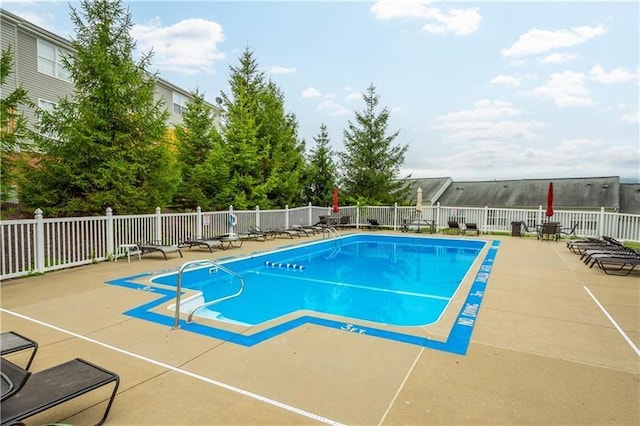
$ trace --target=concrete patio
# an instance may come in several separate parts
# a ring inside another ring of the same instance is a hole
[[[250,347],[246,347],[126,316],[123,312],[155,299],[153,293],[104,284],[109,280],[145,272],[173,270],[189,260],[239,256],[287,244],[309,242],[312,238],[247,241],[239,248],[212,253],[199,249],[183,249],[184,258],[149,254],[139,260],[107,262],[4,282],[1,288],[1,331],[15,331],[36,340],[40,346],[31,370],[38,371],[78,356],[120,374],[121,384],[106,425],[305,424],[321,423],[338,424],[640,424],[640,284],[637,272],[625,277],[605,275],[601,270],[588,268],[560,242],[502,236],[461,237],[501,241],[466,356],[462,356],[395,341],[308,324]],[[103,413],[110,390],[108,386],[28,419],[27,425],[59,422],[78,425],[95,424]],[[480,266],[477,261],[441,324],[424,328],[426,333],[445,336]],[[26,353],[7,357],[24,366]]]

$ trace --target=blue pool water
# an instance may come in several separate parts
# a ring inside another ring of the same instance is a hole
[[[337,240],[332,239],[227,262],[223,265],[245,277],[246,286],[241,296],[202,309],[196,314],[225,321],[250,325],[260,324],[299,310],[305,310],[398,326],[420,326],[437,322],[453,297],[486,242],[478,240],[461,240],[381,235],[354,235]],[[181,287],[202,292],[204,300],[212,300],[234,293],[239,287],[238,278],[207,267],[183,272]],[[177,273],[154,278],[153,283],[177,285]]]

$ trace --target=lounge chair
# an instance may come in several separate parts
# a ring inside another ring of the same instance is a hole
[[[544,222],[540,228],[538,234],[538,239],[544,241],[546,236],[546,240],[553,240],[558,241],[559,237],[560,223],[556,222]]]
[[[203,238],[199,239],[195,238],[191,238],[184,241],[179,245],[182,247],[186,247],[190,248],[197,247],[206,248],[212,253],[214,248],[216,248],[224,250],[225,248],[220,236],[211,238]]]
[[[276,234],[266,232],[262,230],[256,226],[252,226],[248,228],[247,234],[240,235],[240,239],[254,239],[258,241],[262,241],[275,239]]]
[[[0,355],[7,355],[27,350],[32,350],[31,355],[24,369],[28,371],[38,349],[38,343],[17,333],[12,331],[8,331],[0,334]]]
[[[451,234],[452,233],[460,234],[461,233],[461,229],[459,223],[456,221],[448,221],[448,228],[443,229],[443,233]]]
[[[579,222],[575,222],[572,226],[571,228],[560,228],[559,230],[559,234],[562,235],[567,235],[569,236],[574,235],[577,228],[579,224]]]
[[[139,243],[138,245],[141,250],[141,256],[150,253],[157,252],[161,252],[166,260],[168,261],[167,254],[170,253],[178,252],[182,259],[183,255],[180,249],[177,245],[163,245],[159,243],[155,242],[148,242],[144,243]]]
[[[2,385],[2,409],[0,415],[2,425],[9,425],[22,424],[23,420],[96,389],[111,383],[115,384],[103,416],[96,425],[101,425],[105,422],[115,398],[119,383],[119,376],[94,364],[79,358],[63,363],[42,371],[31,373],[1,357]]]
[[[303,233],[297,230],[288,229],[283,227],[278,227],[280,228],[273,228],[266,231],[266,232],[274,234],[276,237],[281,236],[287,236],[292,239],[295,237],[299,238],[303,235],[305,235]]]
[[[614,254],[610,255],[604,254],[602,255],[598,255],[592,256],[593,261],[590,265],[591,269],[595,264],[608,275],[623,275],[625,276],[630,274],[640,262],[640,255],[628,255]]]
[[[465,223],[464,235],[465,234],[470,233],[474,233],[479,236],[480,235],[480,231],[476,223]]]
[[[305,236],[310,236],[315,234],[316,232],[315,230],[311,228],[307,228],[300,225],[295,225],[297,226],[292,226],[283,229],[301,233]]]

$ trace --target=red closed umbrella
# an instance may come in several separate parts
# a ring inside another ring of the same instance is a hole
[[[336,186],[334,186],[333,193],[333,206],[332,210],[335,214],[336,213],[339,211],[339,202],[338,187]]]
[[[554,215],[553,204],[554,193],[553,192],[553,184],[551,181],[548,188],[547,201],[547,208],[545,214],[548,218]]]

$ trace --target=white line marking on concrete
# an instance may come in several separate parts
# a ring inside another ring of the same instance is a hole
[[[585,290],[590,296],[617,330],[622,336],[627,343],[628,343],[638,356],[640,356],[640,350],[621,328],[597,299],[587,287],[583,286]]]
[[[395,403],[400,393],[404,387],[409,377],[413,371],[418,361],[421,357],[425,349],[426,348],[421,348],[419,353],[413,363],[409,369],[402,382],[388,406],[380,420],[378,426],[382,425],[386,417]]]
[[[336,426],[345,426],[341,423],[303,410],[269,398],[264,396],[247,391],[222,382],[217,381],[152,359],[125,350],[99,341],[33,318],[2,308],[0,308],[0,311],[18,317],[72,336],[101,346],[158,366],[225,389],[274,406],[317,421],[323,423]]]

